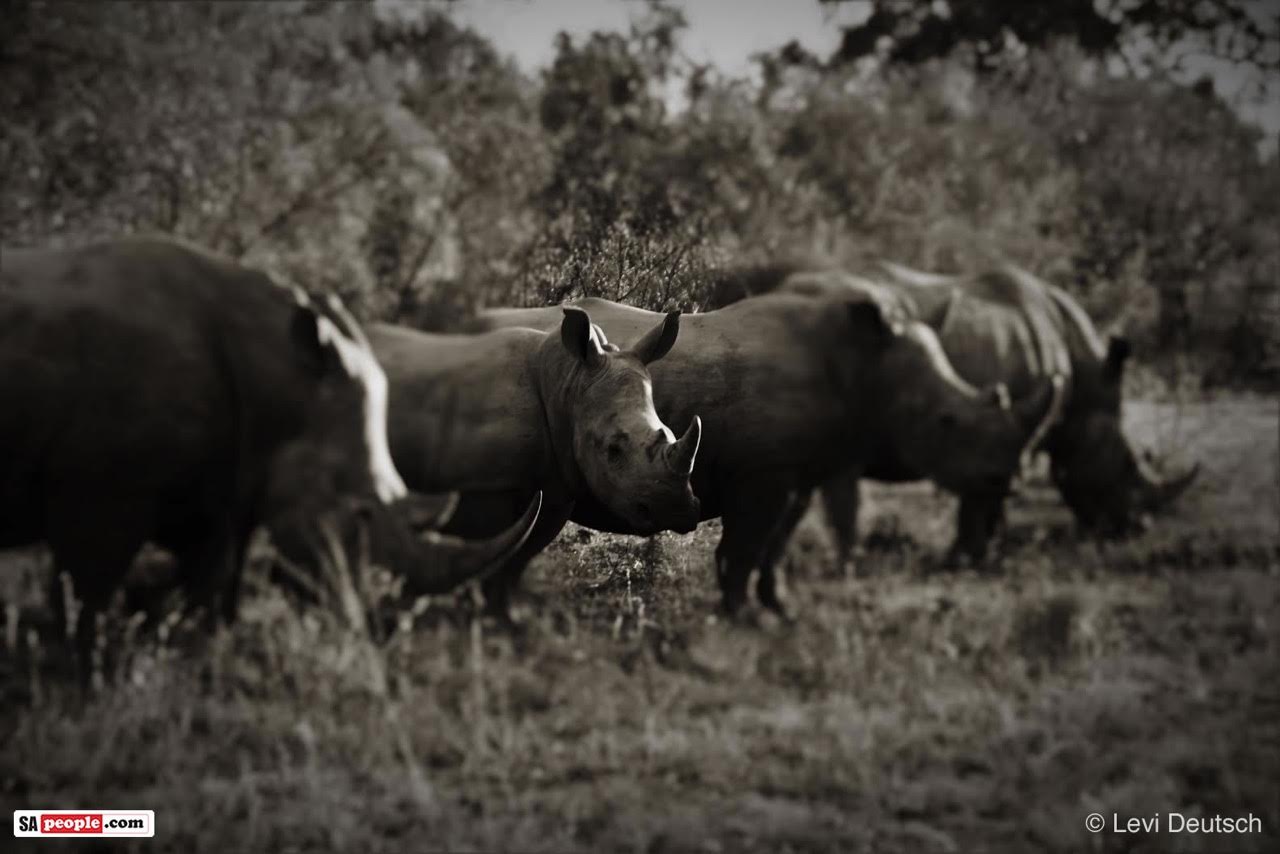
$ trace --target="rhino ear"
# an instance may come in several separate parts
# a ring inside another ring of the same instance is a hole
[[[1131,344],[1126,338],[1117,335],[1111,337],[1108,343],[1108,349],[1105,359],[1104,370],[1107,377],[1114,381],[1118,381],[1123,373],[1124,365],[1131,352]]]
[[[587,365],[593,367],[603,363],[604,353],[598,337],[594,334],[589,316],[585,310],[571,306],[563,307],[564,317],[561,328],[561,340],[566,349],[574,356]]]
[[[679,331],[681,311],[669,311],[664,320],[644,335],[631,349],[633,354],[644,364],[649,364],[660,359],[668,353],[675,344]]]
[[[849,318],[858,339],[874,342],[878,346],[885,346],[895,337],[902,333],[901,325],[886,318],[880,306],[875,302],[860,301],[848,305]]]

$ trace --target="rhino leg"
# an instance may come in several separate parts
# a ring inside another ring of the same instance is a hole
[[[254,530],[253,526],[244,526],[236,534],[231,544],[228,569],[229,575],[221,593],[222,597],[221,610],[224,622],[229,625],[237,620],[241,594],[241,586],[250,543]]]
[[[781,486],[771,486],[762,479],[752,481],[750,486],[741,481],[724,489],[723,494],[732,497],[724,503],[722,515],[723,533],[715,554],[717,576],[722,596],[722,609],[731,617],[746,603],[751,572],[763,564],[766,553],[792,498],[792,492]],[[765,597],[777,602],[776,589],[762,596],[760,604],[768,606]]]
[[[989,546],[1004,521],[1004,494],[961,495],[957,519],[956,538],[948,552],[948,563],[954,563],[965,559],[974,564],[979,564],[986,558]]]
[[[857,544],[857,519],[859,508],[859,472],[846,472],[830,478],[821,485],[822,500],[826,518],[835,539],[835,565],[839,573],[847,577],[852,576],[854,552]]]
[[[776,567],[785,555],[793,533],[809,506],[813,490],[800,490],[792,493],[777,522],[760,560],[760,575],[757,585],[757,596],[761,604],[789,621],[794,617],[781,594]]]
[[[91,683],[93,672],[93,654],[97,638],[97,617],[105,608],[127,574],[134,558],[146,540],[144,514],[122,502],[113,508],[80,506],[69,512],[58,513],[51,520],[48,542],[53,553],[55,573],[69,575],[79,604],[75,640],[81,686],[87,689]]]
[[[250,532],[240,531],[229,531],[225,529],[177,550],[175,554],[178,562],[182,586],[187,598],[189,608],[202,610],[209,629],[214,628],[220,617],[227,625],[235,621],[238,613],[240,579],[247,550]]]
[[[550,544],[558,535],[570,518],[573,506],[571,502],[548,502],[545,498],[538,518],[525,542],[515,554],[499,568],[481,582],[486,612],[505,625],[514,626],[516,621],[511,611],[511,596],[519,586],[521,578],[530,561]],[[524,501],[512,504],[512,512],[502,517],[505,525],[519,517],[528,503],[526,496]],[[460,511],[467,511],[467,499],[464,495]]]

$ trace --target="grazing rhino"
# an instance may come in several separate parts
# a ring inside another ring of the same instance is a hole
[[[672,349],[680,329],[680,314],[655,315],[625,352],[610,344],[584,310],[557,310],[556,332],[510,328],[481,335],[442,335],[389,325],[370,326],[370,341],[390,380],[389,431],[392,456],[411,487],[424,491],[459,490],[463,500],[448,529],[469,536],[482,535],[520,509],[535,490],[543,491],[543,510],[532,535],[504,572],[485,582],[489,610],[509,619],[509,596],[529,559],[552,541],[579,501],[596,500],[637,531],[693,530],[701,514],[689,480],[700,444],[701,422],[695,415],[683,420],[686,430],[678,440],[656,413],[649,370]]]
[[[762,605],[786,614],[775,583],[774,565],[813,488],[835,471],[856,470],[872,462],[877,451],[892,439],[902,458],[955,488],[1001,488],[1016,467],[1026,435],[1043,419],[1053,393],[1047,387],[1012,406],[1000,390],[977,391],[954,372],[930,328],[915,321],[899,322],[876,301],[863,298],[817,300],[791,293],[745,301],[718,311],[685,316],[680,345],[652,369],[655,405],[663,420],[677,427],[690,423],[696,408],[704,420],[703,446],[692,479],[705,519],[723,517],[723,535],[715,556],[724,609],[732,614],[745,602],[751,571],[760,569],[757,595]],[[632,340],[658,315],[604,300],[586,299],[575,302],[620,341]],[[471,327],[549,326],[558,308],[489,310],[478,315]],[[579,502],[571,519],[594,529],[643,534],[595,503]]]
[[[1083,529],[1107,537],[1132,530],[1143,513],[1168,505],[1195,480],[1198,464],[1176,477],[1164,478],[1147,471],[1141,458],[1134,454],[1121,429],[1121,379],[1131,346],[1121,336],[1104,343],[1084,310],[1065,292],[1012,265],[970,276],[938,276],[882,261],[874,282],[835,271],[818,272],[806,267],[773,267],[730,273],[712,289],[715,301],[780,290],[827,294],[831,289],[876,290],[900,310],[935,329],[950,360],[962,376],[974,383],[1003,382],[1017,395],[1047,377],[1061,377],[1061,398],[1033,443],[1050,456],[1052,479]],[[858,475],[893,481],[917,479],[924,473],[899,465],[834,477],[823,486],[824,503],[843,555],[854,546]],[[956,547],[970,558],[980,561],[1003,518],[1003,502],[992,495],[961,493]]]
[[[365,508],[385,529],[390,523],[383,510],[407,494],[388,450],[386,435],[386,379],[361,330],[335,297],[323,302],[275,285],[265,274],[166,238],[128,238],[62,250],[5,250],[0,261],[0,549],[47,542],[59,572],[68,574],[82,603],[76,630],[83,664],[91,652],[97,615],[117,588],[143,544],[150,541],[175,555],[181,582],[194,601],[229,620],[235,617],[239,578],[250,534],[263,522],[286,541],[300,541],[316,515]],[[434,576],[430,541],[412,557],[424,563],[400,568],[426,588],[484,572],[525,534],[519,530],[468,555],[456,542],[442,545],[443,576]]]

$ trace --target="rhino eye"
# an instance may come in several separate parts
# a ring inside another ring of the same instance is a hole
[[[607,453],[608,459],[612,462],[620,462],[623,457],[623,449],[618,443],[610,443],[607,447]]]

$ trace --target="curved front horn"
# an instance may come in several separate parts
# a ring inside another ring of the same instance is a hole
[[[467,582],[480,579],[499,567],[523,545],[537,521],[542,502],[542,492],[537,492],[519,519],[496,536],[482,541],[469,541],[453,536],[434,532],[406,537],[402,530],[390,532],[377,525],[372,533],[372,548],[375,560],[386,565],[405,579],[405,591],[411,595],[432,595],[446,593]]]
[[[700,417],[695,415],[683,436],[666,450],[668,464],[672,471],[682,475],[692,474],[697,452],[699,447],[702,428]]]

